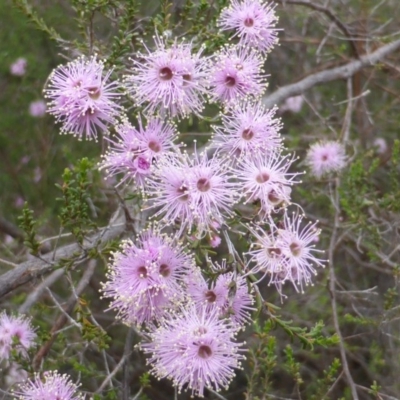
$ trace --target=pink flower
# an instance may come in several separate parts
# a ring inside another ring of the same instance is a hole
[[[251,273],[263,272],[263,276],[269,275],[270,279],[269,284],[273,282],[282,296],[282,286],[287,281],[291,282],[297,291],[304,292],[304,285],[312,284],[312,277],[318,273],[314,266],[320,267],[324,267],[324,260],[313,254],[323,252],[314,248],[320,232],[316,227],[316,223],[309,223],[302,227],[303,217],[296,214],[289,216],[286,211],[284,214],[283,227],[277,227],[272,221],[269,228],[271,232],[266,232],[259,226],[254,228],[250,228],[250,232],[256,237],[257,242],[248,253],[251,257],[251,261],[255,262],[256,266],[251,269]]]
[[[5,382],[7,387],[9,387],[13,386],[18,383],[25,382],[28,378],[28,372],[22,368],[19,364],[13,362],[8,369],[7,374],[5,377]]]
[[[293,172],[287,172],[295,159],[290,155],[283,156],[281,153],[276,152],[267,157],[258,154],[254,156],[241,158],[238,164],[235,168],[235,172],[240,186],[240,190],[245,199],[245,203],[257,201],[260,201],[261,205],[260,212],[267,214],[278,207],[283,207],[290,203],[291,186],[295,183],[299,183],[294,179],[300,174]]]
[[[25,58],[18,58],[15,62],[10,65],[10,73],[15,76],[21,76],[25,75],[26,71],[27,61]]]
[[[36,338],[36,334],[30,323],[30,319],[26,318],[23,316],[8,316],[4,311],[0,315],[0,361],[9,359],[12,349],[15,348],[20,355],[27,356],[27,350],[33,346]]]
[[[178,314],[169,314],[162,324],[150,334],[151,342],[141,344],[141,348],[150,356],[148,363],[152,366],[151,373],[160,379],[166,377],[172,380],[174,385],[180,390],[185,386],[198,396],[203,397],[205,388],[213,389],[218,391],[227,387],[235,375],[234,369],[241,366],[240,361],[245,357],[240,355],[241,345],[233,340],[235,335],[236,328],[226,320],[220,320],[217,308],[210,311],[203,309],[199,312],[192,306]]]
[[[19,391],[14,392],[18,396],[18,400],[45,400],[49,399],[76,400],[83,400],[83,395],[77,392],[78,386],[71,382],[68,375],[62,375],[55,371],[48,371],[43,374],[43,378],[38,374],[35,375],[34,380],[30,380],[26,383],[20,386]]]
[[[182,286],[184,277],[194,269],[194,263],[191,257],[186,254],[183,248],[177,241],[159,233],[147,232],[140,237],[137,244],[126,240],[122,245],[120,251],[113,254],[113,262],[107,275],[108,280],[103,286],[104,296],[113,299],[110,305],[110,309],[115,309],[119,315],[126,323],[138,325],[161,319],[171,309],[184,300],[184,293]]]
[[[274,7],[266,4],[261,0],[246,0],[240,1],[236,0],[232,0],[231,5],[223,10],[220,16],[218,24],[222,30],[235,30],[233,37],[239,37],[239,45],[254,47],[264,54],[270,51],[274,45],[278,42],[276,24],[278,20],[274,11]]]
[[[235,326],[239,329],[243,327],[245,323],[250,321],[251,317],[251,311],[253,311],[254,298],[249,292],[246,279],[231,272],[220,273],[227,269],[226,260],[223,260],[221,265],[215,264],[211,267],[219,274],[215,282],[207,283],[199,270],[198,273],[188,276],[188,286],[187,290],[190,297],[199,311],[204,307],[209,311],[214,309],[218,309],[220,317],[230,319]]]
[[[285,111],[286,110],[296,113],[300,112],[303,104],[304,102],[303,96],[299,95],[300,96],[295,96],[287,98],[284,104],[281,109],[281,110]]]
[[[110,148],[107,153],[103,156],[103,160],[100,164],[100,169],[105,169],[109,177],[119,174],[124,174],[121,182],[128,182],[133,179],[140,188],[144,186],[147,178],[151,175],[153,167],[153,163],[158,161],[162,157],[175,151],[176,147],[173,142],[177,135],[176,131],[174,126],[157,118],[150,119],[145,128],[140,118],[139,121],[139,129],[134,128],[126,120],[123,124],[116,127],[118,138],[107,139],[110,143]]]
[[[20,196],[17,196],[14,201],[14,206],[17,208],[22,208],[24,206],[25,202],[24,198]]]
[[[29,113],[32,117],[39,118],[43,117],[45,115],[46,111],[46,103],[42,100],[38,100],[30,103],[29,108]]]
[[[36,183],[40,182],[40,181],[42,178],[42,171],[40,167],[35,167],[34,172],[33,182],[34,181]]]
[[[383,138],[377,137],[373,142],[373,148],[374,146],[377,150],[378,155],[379,154],[383,154],[387,152],[388,146],[386,140]]]
[[[201,56],[202,49],[194,54],[191,43],[174,43],[169,49],[158,35],[155,39],[156,51],[147,50],[147,54],[138,54],[137,59],[132,60],[134,65],[130,75],[125,77],[125,84],[138,106],[147,103],[145,110],[153,113],[159,110],[167,112],[173,116],[186,116],[191,113],[199,114],[202,110],[206,91],[206,62]]]
[[[236,194],[232,189],[234,184],[230,180],[231,176],[225,162],[217,157],[208,158],[206,153],[199,154],[195,151],[191,158],[186,154],[180,157],[163,159],[158,165],[153,178],[149,181],[146,191],[149,195],[151,208],[160,208],[153,217],[161,217],[161,226],[165,226],[180,223],[179,235],[186,229],[190,233],[195,226],[197,229],[197,237],[201,237],[206,232],[210,232],[215,223],[221,225],[232,212],[232,207],[236,200]]]
[[[329,141],[325,142],[319,142],[312,145],[307,153],[306,162],[310,168],[313,176],[319,178],[328,173],[333,172],[337,172],[344,168],[346,161],[345,149],[341,143],[333,141]]]
[[[241,47],[230,46],[232,47],[226,47],[217,55],[216,60],[210,71],[211,77],[211,100],[218,101],[228,104],[232,104],[240,100],[246,99],[249,96],[261,96],[264,87],[263,78],[264,77],[261,73],[262,61],[257,52]]]
[[[121,107],[116,102],[120,97],[119,90],[120,86],[118,82],[109,82],[112,70],[104,73],[104,64],[94,56],[89,59],[82,57],[63,66],[58,67],[50,74],[48,86],[45,90],[45,98],[49,99],[48,112],[56,117],[57,122],[62,124],[61,133],[70,133],[80,138],[97,139],[98,132],[107,133],[107,125],[115,122],[116,118],[121,112]]]
[[[222,151],[236,156],[251,157],[252,154],[261,153],[265,156],[280,149],[282,141],[279,134],[282,125],[279,119],[275,119],[276,108],[267,111],[260,103],[246,102],[248,103],[240,103],[235,107],[229,108],[229,114],[222,114],[222,126],[214,126],[215,134],[213,138],[213,146]]]
[[[217,235],[213,234],[212,233],[210,240],[210,246],[213,248],[218,248],[221,243],[221,237]]]

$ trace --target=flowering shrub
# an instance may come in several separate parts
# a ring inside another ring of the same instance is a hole
[[[33,118],[51,114],[59,132],[92,142],[96,157],[85,157],[66,168],[58,185],[59,236],[42,239],[32,212],[26,204],[20,217],[21,236],[32,257],[13,272],[6,272],[0,285],[0,297],[37,278],[34,290],[16,301],[22,314],[32,310],[35,324],[23,316],[0,315],[0,362],[7,374],[5,395],[17,399],[142,399],[151,398],[230,397],[240,393],[250,399],[281,397],[281,389],[273,387],[274,372],[288,374],[299,398],[324,399],[336,390],[357,399],[363,390],[381,396],[376,381],[367,387],[356,384],[348,364],[349,355],[340,324],[340,308],[335,249],[340,243],[350,239],[345,228],[338,234],[344,218],[365,230],[367,251],[381,252],[368,241],[378,234],[366,222],[363,210],[374,201],[398,212],[391,196],[378,195],[367,179],[379,168],[376,160],[366,169],[349,144],[352,106],[355,97],[349,80],[347,106],[341,131],[321,140],[307,139],[308,153],[284,128],[285,111],[292,111],[292,118],[301,118],[305,96],[291,86],[275,92],[283,106],[268,103],[267,86],[273,77],[267,67],[284,27],[278,24],[279,6],[260,0],[219,0],[215,2],[160,2],[158,14],[142,18],[137,1],[72,1],[85,42],[65,40],[32,11],[26,0],[15,0],[23,11],[59,44],[66,60],[52,70],[43,88],[46,105],[39,100],[30,104],[29,113]],[[321,356],[324,346],[339,353],[324,363],[326,370],[314,372],[319,378],[307,387],[299,353],[294,352],[298,343]],[[303,322],[302,305],[308,295],[314,304],[331,304],[333,326],[324,327],[325,314],[314,305],[314,317]],[[20,81],[30,66],[22,57],[10,66],[10,74]],[[95,16],[109,21],[113,35],[97,32]],[[400,150],[395,146],[389,175],[395,186],[396,161]],[[38,184],[45,179],[45,170],[37,167],[32,178]],[[371,154],[385,155],[377,140]],[[329,301],[321,294],[328,278]],[[395,293],[385,294],[391,308]],[[338,381],[349,389],[334,389]],[[301,88],[311,80],[306,78],[297,86]],[[348,323],[360,322],[349,314]],[[275,328],[288,335],[280,337]],[[15,371],[23,371],[14,379]]]

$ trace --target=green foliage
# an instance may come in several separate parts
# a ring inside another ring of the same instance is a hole
[[[293,352],[293,348],[288,344],[284,350],[284,353],[286,357],[284,367],[294,379],[297,387],[299,388],[304,382],[302,378],[301,377],[300,370],[301,364],[295,360],[294,354]]]
[[[339,339],[336,333],[330,336],[325,336],[323,333],[324,323],[321,321],[317,322],[314,327],[310,329],[294,326],[292,320],[286,321],[284,320],[274,313],[280,308],[270,303],[265,303],[265,305],[269,318],[264,326],[264,332],[269,332],[279,326],[291,339],[297,338],[304,348],[308,347],[312,349],[316,346],[328,347],[338,343]]]
[[[25,235],[24,243],[26,247],[28,247],[33,255],[38,255],[40,248],[40,244],[36,237],[37,233],[35,227],[37,221],[33,217],[33,210],[29,209],[28,205],[26,202],[22,211],[22,216],[18,217],[19,225]]]
[[[271,379],[277,364],[278,359],[277,354],[277,341],[275,337],[266,332],[255,322],[254,327],[254,332],[255,340],[253,345],[249,349],[248,362],[250,370],[247,387],[246,398],[256,400],[263,397],[257,397],[265,395],[271,388],[272,383]]]
[[[52,27],[48,26],[43,18],[39,17],[38,13],[34,10],[32,6],[28,0],[12,0],[13,2],[28,18],[38,29],[46,33],[49,37],[57,42],[62,43],[67,43],[56,30]]]
[[[336,380],[340,371],[341,366],[341,362],[338,358],[334,358],[334,359],[328,369],[323,371],[323,377],[318,379],[311,387],[310,392],[314,393],[310,396],[310,400],[320,400],[325,398],[329,390],[332,385]]]
[[[101,350],[109,348],[109,343],[111,339],[103,329],[103,328],[96,323],[95,325],[89,306],[89,302],[83,298],[80,298],[77,305],[75,310],[76,314],[76,320],[81,324],[82,334],[82,338],[89,342],[93,343]]]
[[[63,175],[63,185],[56,185],[63,192],[63,197],[56,199],[63,204],[59,215],[62,226],[71,231],[76,238],[81,245],[85,236],[88,231],[96,227],[96,225],[91,219],[89,206],[90,196],[89,190],[92,182],[90,175],[95,164],[86,158],[82,158],[77,164],[73,170],[66,168]]]

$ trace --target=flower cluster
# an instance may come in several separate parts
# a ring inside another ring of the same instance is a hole
[[[0,361],[9,359],[11,355],[11,352],[14,348],[20,355],[25,356],[27,355],[27,350],[33,346],[36,338],[36,334],[31,324],[29,319],[22,316],[8,316],[4,311],[0,315]]]
[[[97,139],[98,132],[107,133],[107,125],[115,122],[116,117],[121,114],[121,106],[115,102],[120,98],[119,89],[119,82],[110,81],[111,70],[104,73],[104,64],[95,57],[88,58],[82,57],[64,66],[60,66],[53,71],[48,80],[48,85],[44,92],[46,97],[49,101],[48,106],[48,112],[54,115],[57,121],[62,124],[61,132],[70,133],[79,138]]]
[[[324,263],[314,246],[319,234],[316,223],[305,224],[303,215],[288,213],[293,185],[299,183],[299,173],[293,170],[297,158],[286,151],[280,132],[282,125],[275,108],[268,110],[262,104],[260,97],[265,88],[265,75],[262,70],[265,56],[278,41],[274,8],[259,0],[233,0],[218,19],[221,30],[232,30],[237,43],[222,47],[215,55],[203,55],[205,49],[194,42],[171,42],[155,34],[155,49],[145,46],[147,52],[135,54],[122,84],[110,81],[111,71],[103,73],[104,65],[95,58],[81,58],[55,70],[50,78],[45,97],[50,99],[49,110],[63,125],[62,130],[81,137],[94,138],[112,124],[117,134],[105,139],[109,146],[99,166],[109,177],[119,175],[127,188],[139,189],[144,201],[141,212],[150,214],[155,221],[152,228],[139,234],[134,240],[125,240],[113,255],[102,291],[104,297],[110,299],[110,307],[124,323],[147,329],[141,347],[148,355],[152,373],[159,378],[169,377],[179,390],[187,386],[192,393],[202,396],[205,388],[218,390],[227,387],[243,357],[240,353],[243,344],[237,342],[236,335],[251,319],[254,303],[254,285],[267,277],[282,296],[283,285],[288,281],[301,293]],[[211,141],[201,149],[194,140],[194,151],[184,151],[176,144],[178,133],[172,120],[193,114],[199,118],[207,101],[215,103],[222,109],[220,123],[214,125]],[[327,144],[311,148],[307,161],[316,176],[342,168],[345,161],[343,148]],[[119,87],[124,87],[130,98],[143,112],[137,119],[137,127],[122,114],[122,106],[117,104]],[[254,241],[245,253],[239,254],[229,237],[238,233]],[[228,248],[230,262],[210,260],[210,254],[217,255]],[[243,224],[242,215],[252,224]],[[201,250],[192,256],[190,249]],[[210,251],[210,247],[217,248],[218,253]]]
[[[19,387],[19,390],[14,393],[17,397],[16,400],[72,400],[83,400],[83,395],[77,392],[78,386],[70,381],[70,379],[66,374],[62,375],[55,371],[48,371],[43,374],[43,377],[37,374],[33,380],[30,380]]]

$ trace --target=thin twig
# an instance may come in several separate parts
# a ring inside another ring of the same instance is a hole
[[[348,101],[344,120],[339,140],[343,142],[343,145],[347,143],[349,139],[350,133],[351,122],[353,110],[353,93],[352,78],[348,78],[347,81],[347,97]]]
[[[109,373],[98,389],[97,389],[95,393],[98,394],[102,392],[103,390],[115,375],[121,368],[123,365],[126,359],[126,357],[124,354],[120,361],[116,366],[111,373]]]
[[[299,5],[307,7],[324,14],[341,30],[346,37],[351,47],[353,53],[355,57],[359,58],[359,53],[356,45],[355,45],[353,36],[347,27],[333,12],[333,11],[326,7],[319,5],[314,2],[307,1],[301,0],[275,0],[283,4],[290,4]]]
[[[22,231],[16,226],[12,223],[4,218],[0,216],[0,231],[1,231],[16,239],[22,240],[24,239],[24,235]]]
[[[47,354],[50,350],[52,346],[58,335],[58,333],[68,320],[69,314],[71,314],[74,308],[77,301],[76,296],[81,294],[88,285],[91,277],[94,272],[96,267],[96,263],[94,262],[89,264],[84,273],[75,290],[74,294],[72,294],[68,300],[66,305],[64,308],[64,313],[61,314],[53,326],[50,332],[51,337],[39,350],[33,360],[33,365],[35,369],[39,369],[42,360]]]
[[[35,290],[29,294],[24,303],[19,307],[18,312],[21,313],[26,313],[38,300],[46,288],[48,288],[60,278],[64,273],[64,268],[60,268],[51,273],[41,284],[37,286]]]
[[[346,351],[342,334],[341,333],[340,325],[338,316],[336,296],[336,278],[334,266],[334,251],[337,237],[338,229],[340,225],[339,216],[340,218],[339,201],[339,195],[338,190],[339,184],[339,180],[337,177],[335,188],[334,197],[333,201],[336,206],[335,209],[334,224],[329,247],[329,288],[333,318],[334,327],[339,340],[339,346],[343,368],[344,373],[351,390],[353,400],[358,400],[358,396],[355,384],[350,371],[347,359]]]
[[[129,400],[130,396],[130,387],[129,383],[130,373],[129,368],[130,364],[129,360],[132,352],[133,340],[133,333],[134,333],[133,329],[129,329],[126,339],[125,343],[124,352],[125,361],[123,365],[123,371],[122,394],[122,400]]]

